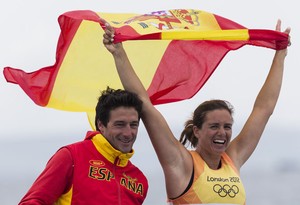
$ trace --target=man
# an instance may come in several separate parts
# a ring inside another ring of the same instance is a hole
[[[142,204],[147,194],[148,188],[148,183],[146,178],[142,172],[130,162],[130,158],[134,153],[132,148],[137,135],[142,105],[142,101],[133,93],[126,91],[107,88],[99,98],[96,108],[96,113],[95,124],[97,131],[89,131],[84,141],[79,142],[65,146],[59,149],[48,162],[45,169],[37,179],[18,205],[33,204],[59,204],[110,205],[114,204],[133,205]]]

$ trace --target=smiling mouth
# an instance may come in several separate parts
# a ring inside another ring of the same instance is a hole
[[[132,141],[130,140],[119,140],[123,143],[130,143]]]
[[[225,144],[226,141],[224,140],[217,139],[212,141],[216,144],[223,144],[221,145]]]

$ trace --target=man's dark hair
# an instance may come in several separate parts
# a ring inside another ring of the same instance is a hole
[[[105,127],[106,127],[110,117],[110,111],[115,109],[119,107],[132,107],[137,111],[138,115],[138,119],[140,120],[141,113],[142,109],[142,102],[136,94],[125,90],[119,89],[116,90],[109,87],[107,87],[107,89],[101,92],[101,96],[98,98],[98,102],[96,108],[95,126],[97,131],[99,131],[97,124],[98,119]]]

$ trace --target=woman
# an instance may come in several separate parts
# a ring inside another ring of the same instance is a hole
[[[207,203],[240,204],[245,204],[245,192],[239,176],[239,170],[252,154],[258,143],[270,116],[272,114],[279,96],[282,81],[284,66],[284,61],[287,54],[287,49],[276,51],[268,76],[256,99],[252,111],[241,132],[231,141],[233,119],[232,118],[232,109],[229,103],[225,101],[219,100],[208,101],[203,103],[195,110],[193,119],[188,121],[182,134],[180,140],[183,144],[179,142],[170,129],[166,121],[159,111],[152,105],[146,91],[132,67],[121,43],[113,44],[114,29],[107,23],[105,32],[103,42],[108,51],[113,55],[118,73],[125,89],[137,93],[143,103],[142,119],[144,123],[164,172],[167,193],[170,204],[203,204]],[[188,141],[196,148],[195,151],[188,151],[184,145]],[[277,32],[281,30],[281,22],[278,21],[276,27]],[[290,28],[286,28],[285,33],[290,34]]]

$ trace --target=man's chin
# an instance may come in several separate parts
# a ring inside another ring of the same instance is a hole
[[[130,153],[132,151],[132,147],[122,147],[120,150],[121,152],[127,154],[125,153]]]

